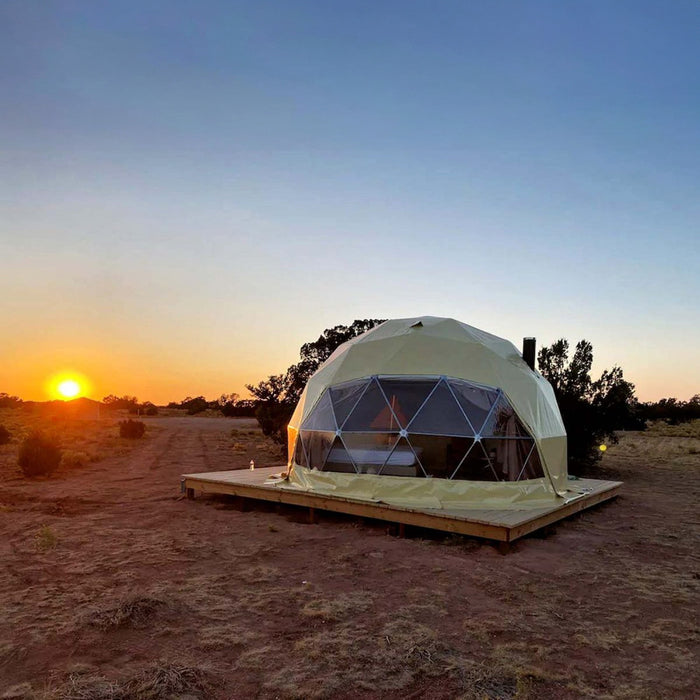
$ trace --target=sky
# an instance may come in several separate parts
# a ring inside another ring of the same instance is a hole
[[[618,364],[643,401],[671,395],[686,400],[700,389],[700,3],[690,0],[661,3],[642,0],[414,1],[294,0],[93,2],[2,0],[0,12],[0,391],[35,400],[47,399],[47,380],[58,373],[80,373],[92,398],[124,393],[160,403],[202,394],[211,399],[285,370],[325,328],[363,318],[450,316],[520,344],[523,336],[537,336],[538,346],[563,338],[594,344],[594,374]]]

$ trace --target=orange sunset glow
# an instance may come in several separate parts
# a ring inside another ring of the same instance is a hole
[[[48,394],[52,399],[71,400],[87,394],[89,390],[89,384],[86,378],[79,373],[71,372],[63,372],[52,376],[47,382],[46,389]]]

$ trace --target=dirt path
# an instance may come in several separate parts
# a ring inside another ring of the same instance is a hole
[[[257,432],[230,437],[231,422],[221,419],[152,418],[152,436],[127,456],[110,458],[58,478],[39,482],[11,479],[0,490],[0,688],[21,697],[143,697],[154,687],[153,696],[219,697],[448,698],[693,697],[698,683],[698,606],[697,499],[700,490],[699,455],[666,450],[640,436],[609,452],[603,477],[627,481],[623,498],[554,527],[549,535],[525,539],[505,558],[487,543],[415,533],[405,540],[389,537],[384,527],[328,515],[317,525],[305,524],[302,512],[261,507],[244,513],[224,498],[184,500],[179,492],[180,473],[244,467],[253,455],[258,464],[274,463],[276,457]]]

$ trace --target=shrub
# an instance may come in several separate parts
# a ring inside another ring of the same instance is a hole
[[[146,425],[140,421],[135,421],[131,419],[119,422],[119,427],[120,437],[130,439],[138,439],[143,437]]]
[[[24,439],[20,446],[18,458],[18,463],[22,470],[24,475],[28,477],[48,475],[54,472],[60,464],[62,452],[56,438],[50,437],[39,431],[34,431]]]
[[[10,442],[11,434],[4,426],[0,425],[0,445],[8,444]]]
[[[132,415],[149,415],[149,416],[158,414],[158,408],[152,402],[148,402],[148,401],[141,404],[137,404],[131,405],[128,409],[128,413]]]
[[[57,538],[56,536],[49,526],[43,524],[35,536],[35,544],[37,551],[44,552],[54,548],[57,543]]]
[[[91,459],[90,455],[82,451],[76,451],[68,450],[63,453],[61,464],[64,466],[73,467],[78,467],[87,464]]]
[[[0,395],[0,408],[16,408],[20,407],[24,403],[21,399],[16,396],[11,396],[6,393],[2,392]]]

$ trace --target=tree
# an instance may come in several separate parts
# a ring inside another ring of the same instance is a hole
[[[256,417],[264,434],[283,445],[287,443],[286,426],[301,395],[309,379],[320,366],[339,346],[384,322],[378,319],[355,320],[350,326],[339,325],[325,330],[316,341],[304,344],[300,350],[300,361],[289,367],[285,374],[273,375],[255,385],[245,386],[256,399]]]
[[[103,403],[110,408],[119,409],[130,409],[138,406],[138,399],[134,396],[125,395],[121,397],[114,395],[109,395],[103,398]]]
[[[142,403],[133,405],[128,409],[129,414],[136,415],[143,415],[152,416],[158,414],[158,407],[150,401],[147,401]]]
[[[16,408],[22,405],[23,401],[19,397],[10,395],[1,391],[0,396],[0,408]]]
[[[196,397],[187,397],[179,404],[179,408],[183,408],[187,411],[188,415],[195,415],[202,412],[208,408],[209,408],[209,404],[204,396],[198,396]]]
[[[696,394],[687,401],[680,401],[675,398],[663,398],[656,402],[647,402],[641,406],[643,416],[646,420],[655,421],[662,420],[674,425],[694,420],[700,419],[700,394]]]
[[[598,447],[605,442],[617,443],[616,430],[629,429],[643,429],[644,425],[634,391],[634,385],[624,379],[622,368],[616,366],[603,372],[598,380],[593,381],[590,375],[593,358],[592,344],[585,340],[578,341],[573,357],[569,361],[569,343],[561,338],[549,347],[543,347],[538,354],[538,364],[540,372],[552,385],[567,433],[569,465],[577,470],[585,470],[591,467],[600,459],[602,454]]]
[[[288,400],[296,404],[300,397],[309,379],[314,373],[331,355],[340,345],[362,334],[383,323],[385,319],[357,319],[350,326],[338,325],[332,328],[324,330],[316,341],[304,344],[300,350],[300,362],[290,367],[285,376],[285,395]]]
[[[222,394],[218,400],[211,402],[210,407],[221,412],[224,417],[250,417],[255,415],[255,403],[250,400],[240,400],[238,393],[231,393],[229,394]]]

